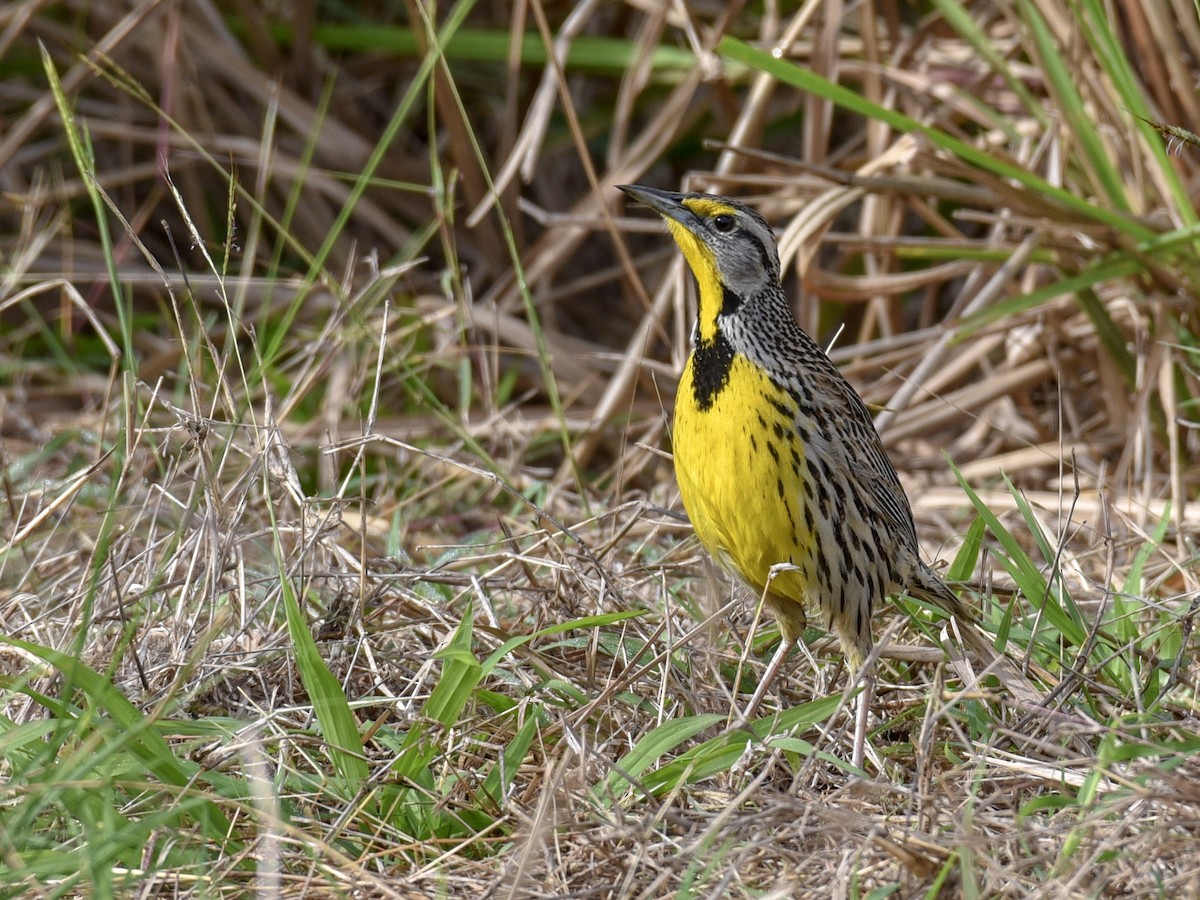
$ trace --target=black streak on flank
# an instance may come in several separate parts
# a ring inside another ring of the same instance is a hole
[[[764,399],[774,407],[785,421],[792,421],[795,417],[795,411],[791,405],[775,396],[764,393]]]
[[[735,353],[729,342],[719,330],[711,342],[698,342],[693,352],[693,390],[697,405],[701,411],[710,409],[716,397],[727,384]]]

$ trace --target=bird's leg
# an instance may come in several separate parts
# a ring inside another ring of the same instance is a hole
[[[748,705],[743,712],[743,718],[749,719],[754,715],[772,684],[778,675],[795,641],[783,637]]]
[[[869,716],[874,693],[875,681],[875,669],[873,661],[868,667],[861,671],[862,689],[855,701],[855,725],[851,763],[856,768],[861,769],[864,761],[866,738]]]
[[[781,642],[770,662],[749,704],[742,713],[743,718],[748,719],[756,713],[767,692],[776,679],[792,646],[799,646],[808,652],[802,641],[806,623],[806,618],[803,604],[771,591],[771,585],[775,578],[785,572],[798,571],[798,567],[791,563],[778,563],[770,567],[767,582],[761,597],[761,604],[773,611],[780,627]],[[757,627],[758,616],[756,612],[755,623]]]

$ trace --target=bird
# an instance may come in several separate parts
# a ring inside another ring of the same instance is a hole
[[[798,325],[782,283],[778,248],[771,227],[757,211],[737,199],[698,192],[681,193],[637,185],[617,185],[629,197],[659,214],[690,268],[697,286],[697,314],[690,333],[691,350],[678,384],[671,438],[675,472],[683,506],[702,545],[713,558],[759,596],[778,622],[781,641],[743,715],[753,717],[792,648],[802,640],[810,610],[836,635],[850,669],[857,674],[871,653],[873,617],[889,597],[902,593],[933,603],[955,619],[964,642],[988,664],[1003,654],[975,627],[978,620],[940,575],[922,560],[911,506],[865,403],[824,350]],[[861,769],[873,679],[865,672],[856,715],[851,764]]]

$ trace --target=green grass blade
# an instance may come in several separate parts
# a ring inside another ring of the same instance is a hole
[[[1077,274],[1066,277],[1024,294],[1004,300],[963,319],[956,335],[956,340],[961,340],[990,323],[1009,320],[1019,314],[1035,308],[1057,297],[1082,291],[1103,282],[1139,275],[1145,269],[1144,264],[1124,254],[1115,254],[1101,259],[1085,268]]]
[[[979,27],[976,14],[969,12],[956,0],[934,0],[934,5],[942,14],[949,25],[963,37],[986,64],[1003,79],[1006,85],[1018,99],[1022,107],[1044,128],[1047,123],[1047,118],[1039,102],[1029,90],[1022,79],[1013,73],[1004,56],[997,47],[996,41]],[[988,118],[998,119],[1015,140],[1017,136],[1009,121],[993,113]]]
[[[289,580],[284,578],[281,582],[288,631],[295,654],[297,668],[311,703],[345,796],[352,797],[358,792],[369,773],[363,750],[358,723],[341,686],[321,656]]]
[[[372,25],[320,25],[314,31],[313,38],[327,49],[339,51],[358,50],[389,53],[404,58],[416,58],[424,47],[413,29]],[[571,40],[565,66],[573,72],[622,73],[630,66],[644,62],[635,43],[625,39],[583,34]],[[463,28],[450,35],[443,44],[442,53],[451,63],[478,62],[507,65],[512,51],[512,36],[509,32]],[[695,55],[688,50],[667,44],[650,47],[650,68],[661,77],[682,78],[695,64]],[[520,36],[519,59],[524,66],[544,66],[550,60],[546,45],[539,34],[529,32]],[[277,24],[272,33],[284,43],[291,43],[295,29],[290,24]]]
[[[507,746],[485,780],[483,787],[484,794],[500,809],[504,806],[507,793],[513,785],[522,762],[526,757],[538,732],[539,724],[537,715],[530,715]]]
[[[129,311],[123,301],[125,294],[117,267],[116,256],[108,223],[108,215],[96,178],[94,158],[85,135],[80,132],[49,52],[39,40],[43,66],[63,127],[71,154],[89,199],[108,278],[122,339],[123,363],[131,373],[136,376],[136,355],[134,351],[132,324]]]
[[[1153,231],[1124,214],[1089,202],[1025,169],[891,109],[881,106],[842,86],[830,82],[811,71],[727,36],[719,43],[718,50],[724,58],[747,65],[754,70],[766,73],[785,83],[820,96],[846,109],[883,122],[900,132],[920,134],[933,144],[967,163],[1005,179],[1010,179],[1086,218],[1110,226],[1137,239],[1148,239],[1154,235]]]
[[[1128,345],[1128,339],[1121,331],[1113,320],[1107,309],[1092,289],[1086,288],[1076,293],[1077,301],[1095,328],[1097,336],[1103,345],[1108,355],[1113,361],[1130,391],[1136,388],[1138,361]]]
[[[1158,176],[1169,192],[1172,202],[1172,209],[1186,226],[1197,222],[1197,214],[1189,191],[1180,176],[1180,170],[1173,165],[1157,133],[1147,120],[1154,113],[1147,105],[1141,82],[1118,36],[1114,33],[1111,12],[1100,0],[1083,0],[1076,7],[1076,14],[1080,17],[1082,26],[1079,31],[1096,51],[1096,58],[1103,66],[1126,109],[1138,117],[1135,126],[1142,132],[1158,166]]]
[[[721,714],[710,713],[669,720],[653,729],[641,738],[630,751],[615,764],[607,779],[598,789],[599,797],[615,797],[633,784],[658,759],[695,735],[704,730],[725,722],[727,717]]]
[[[977,517],[971,522],[967,532],[963,537],[963,543],[947,572],[947,579],[952,582],[962,582],[971,578],[978,564],[982,551],[986,529],[983,520]]]
[[[55,650],[22,640],[0,635],[0,642],[20,649],[50,664],[63,674],[65,680],[83,692],[97,713],[107,716],[116,726],[107,739],[119,741],[140,761],[151,774],[165,785],[181,790],[189,789],[200,768],[195,764],[178,758],[154,728],[153,723],[116,688],[110,680],[73,657]],[[208,800],[201,800],[192,807],[208,839],[223,844],[228,840],[231,828],[229,821],[216,804]],[[56,703],[52,710],[58,715],[69,714],[68,707]],[[82,720],[77,719],[75,724],[78,728]]]
[[[483,675],[489,675],[496,666],[517,648],[532,641],[545,637],[570,631],[584,631],[595,628],[602,628],[629,619],[639,617],[645,614],[645,610],[625,610],[616,612],[596,615],[551,625],[529,634],[510,637],[498,648],[489,655],[483,664]]]
[[[483,675],[483,667],[475,657],[472,649],[473,629],[471,604],[466,605],[462,621],[446,648],[438,652],[434,657],[444,661],[442,676],[422,710],[423,714],[446,728],[456,727],[462,714]]]
[[[457,727],[461,716],[484,673],[484,668],[475,657],[472,650],[473,629],[471,604],[468,604],[459,627],[455,631],[446,647],[435,656],[444,662],[442,674],[421,711],[421,715],[407,733],[392,771],[398,777],[416,781],[433,761],[441,747],[444,731]]]
[[[1074,646],[1082,646],[1086,639],[1086,632],[1073,606],[1066,600],[1067,606],[1059,605],[1063,599],[1011,533],[964,479],[956,467],[950,462],[956,478],[980,517],[1004,550],[1003,554],[996,554],[1024,595],[1044,613],[1046,620]],[[1015,501],[1029,514],[1028,506],[1018,492],[1014,490]]]
[[[826,721],[842,703],[841,692],[791,707],[775,715],[758,719],[746,729],[728,731],[704,742],[658,768],[647,772],[641,777],[641,787],[656,796],[676,788],[686,782],[690,783],[727,772],[744,755],[748,742],[770,742],[786,738],[799,729],[812,727]],[[820,751],[821,758],[840,767],[846,764],[826,752]]]
[[[314,256],[304,280],[307,285],[316,285],[328,258],[366,190],[372,184],[375,174],[393,145],[400,130],[425,93],[426,84],[438,60],[437,53],[431,53],[424,59],[371,152],[329,230],[325,240]],[[280,323],[274,330],[263,352],[264,365],[269,365],[277,356],[293,321],[308,296],[308,291],[299,291]],[[470,2],[459,2],[453,9],[437,35],[440,43],[450,39],[474,4]]]
[[[1024,0],[1020,4],[1022,15],[1029,27],[1038,51],[1042,69],[1046,76],[1053,96],[1057,101],[1073,139],[1083,151],[1083,157],[1099,191],[1105,195],[1110,205],[1123,212],[1130,208],[1122,179],[1114,164],[1109,150],[1101,139],[1094,122],[1075,86],[1075,72],[1069,71],[1057,42],[1034,4]]]

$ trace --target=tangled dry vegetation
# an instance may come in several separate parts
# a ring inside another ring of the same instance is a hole
[[[799,5],[617,2],[381,5],[370,14],[301,3],[288,22],[256,3],[66,2],[0,8],[0,337],[1,743],[0,884],[5,895],[282,894],[302,896],[1187,896],[1200,892],[1196,639],[1198,228],[1200,19],[1190,0],[1022,0],[994,3],[811,2]],[[777,227],[796,312],[865,396],[911,495],[928,558],[943,560],[1044,696],[1035,706],[945,660],[942,623],[908,599],[880,618],[881,680],[865,778],[847,769],[848,683],[822,633],[809,635],[817,668],[798,658],[776,713],[749,724],[736,715],[777,635],[727,579],[709,570],[678,506],[666,427],[690,321],[684,267],[654,221],[622,207],[615,183],[684,184],[750,199]]]

